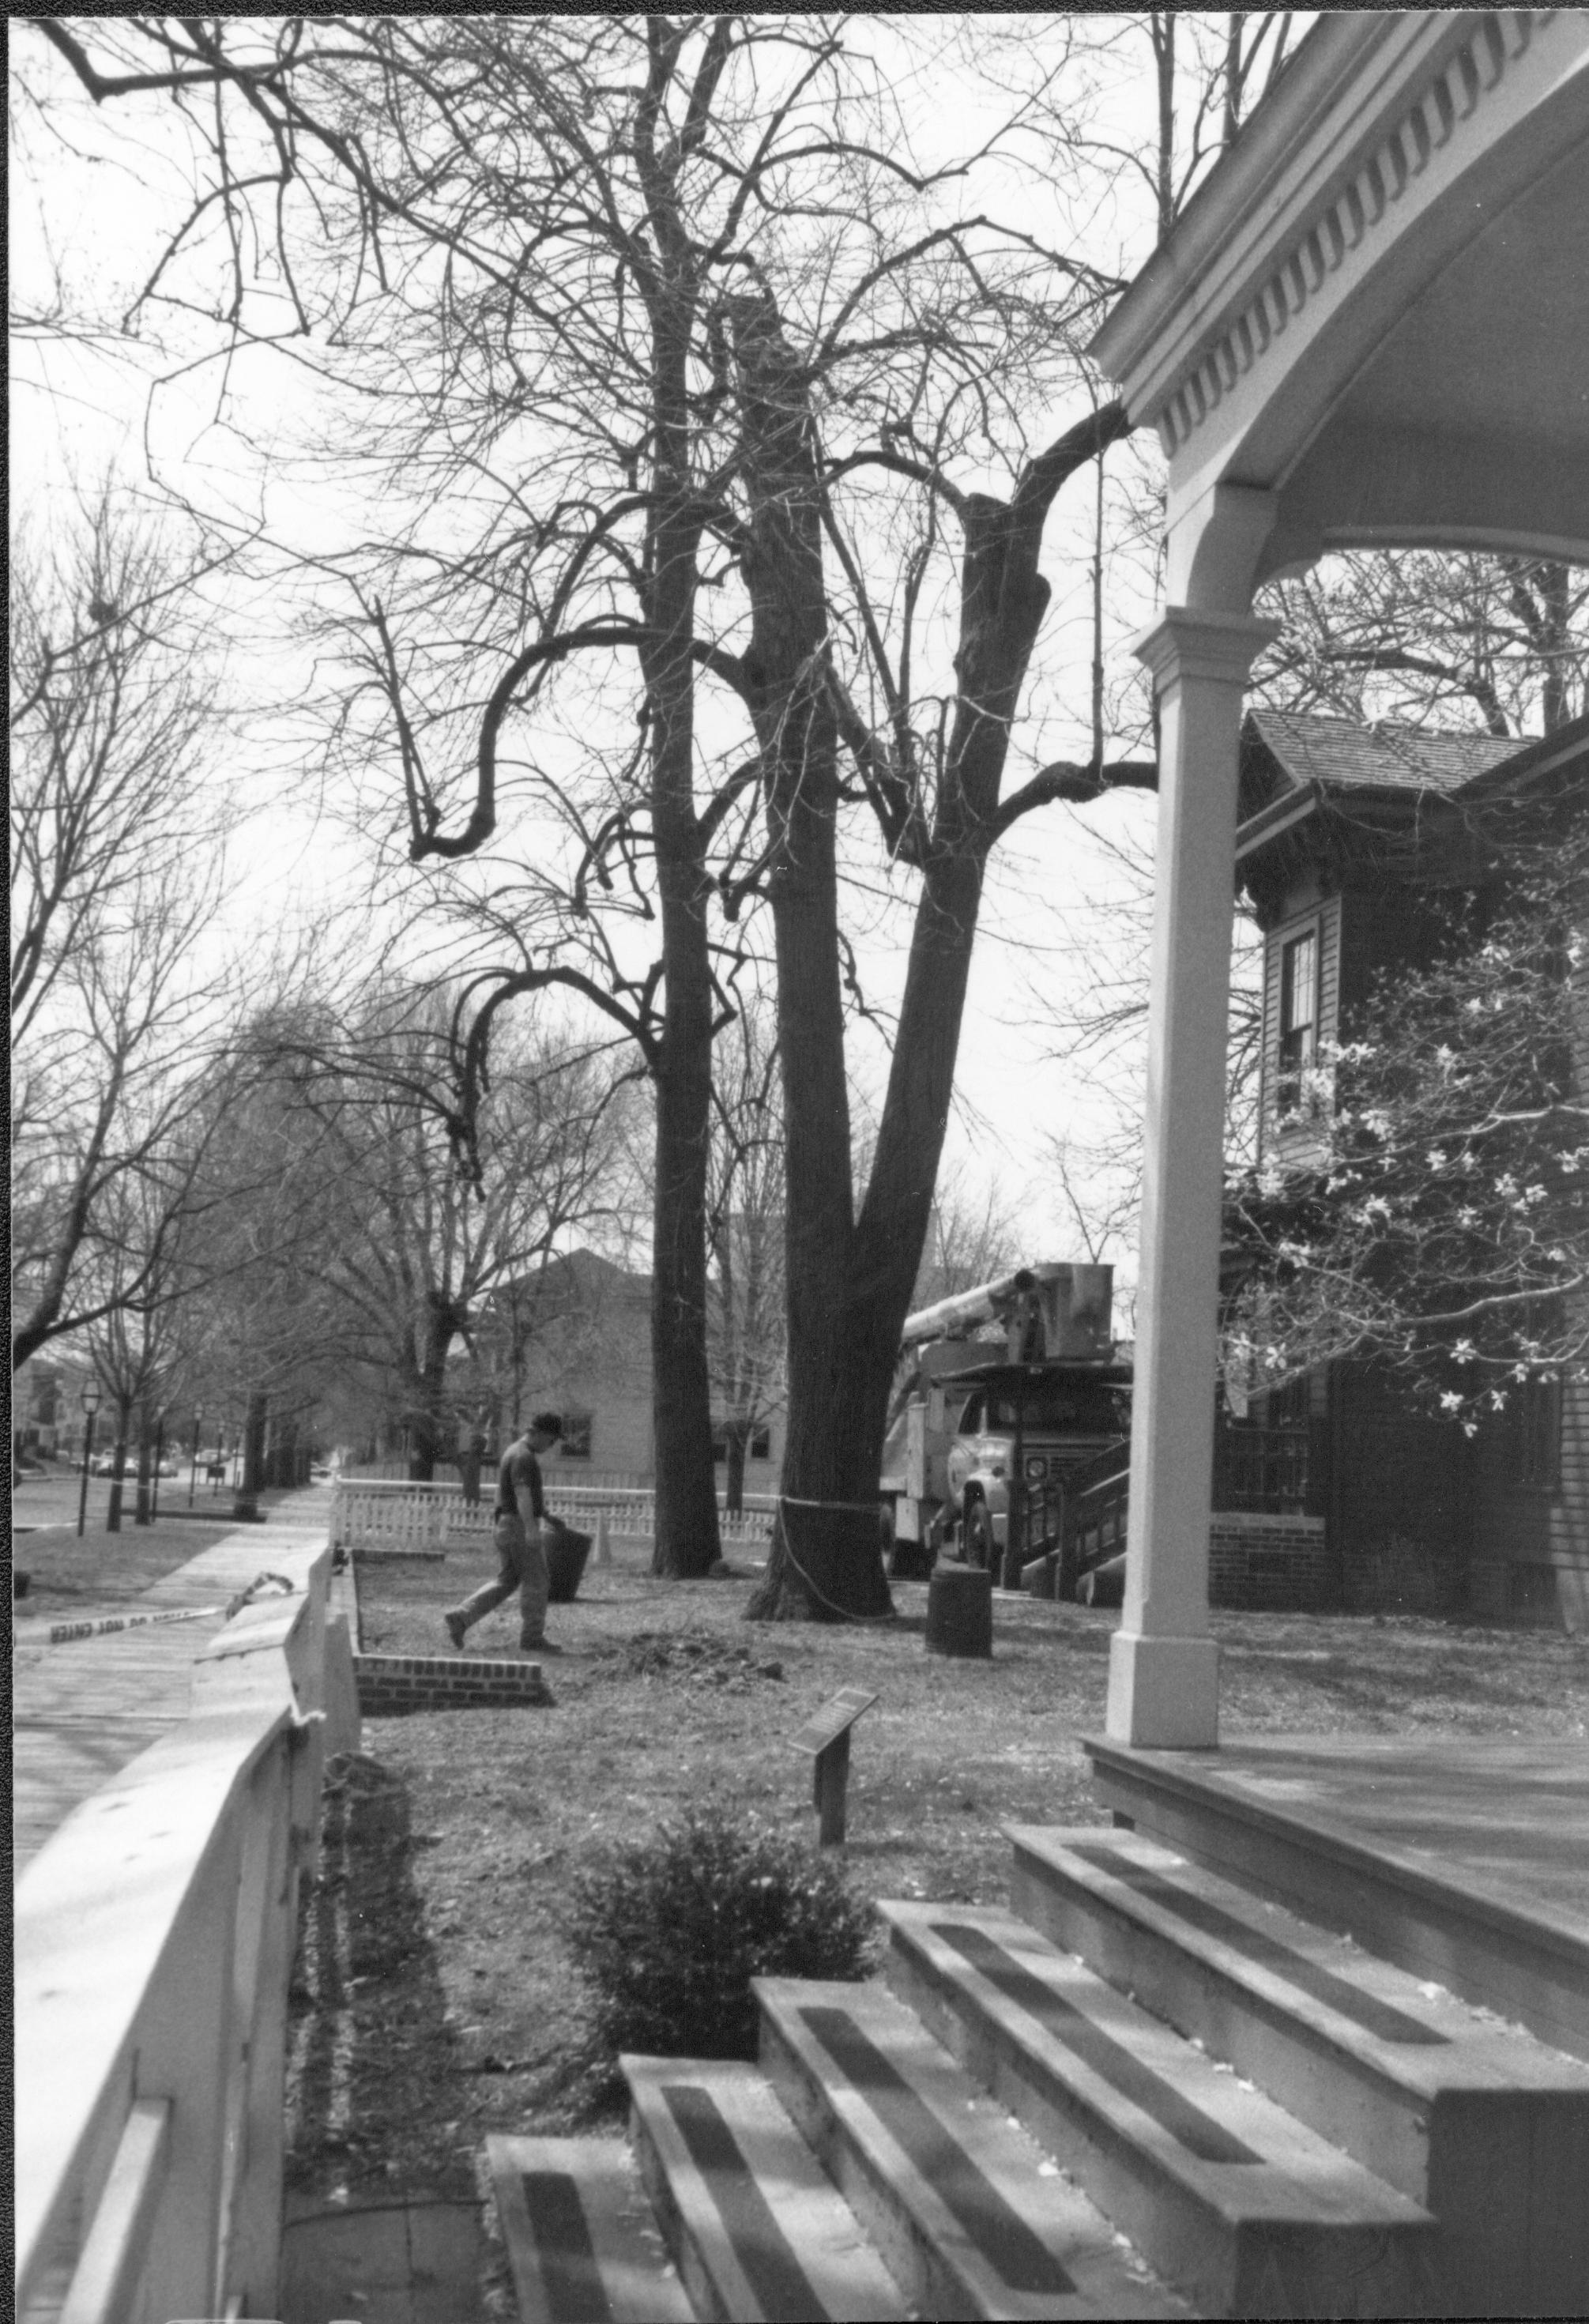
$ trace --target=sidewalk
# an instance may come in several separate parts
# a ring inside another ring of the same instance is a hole
[[[13,1640],[13,1784],[14,1879],[73,1809],[188,1714],[195,1655],[223,1627],[226,1602],[272,1565],[272,1541],[325,1529],[329,1515],[329,1490],[311,1488],[282,1498],[263,1525],[240,1526],[134,1598],[73,1605],[15,1621]],[[51,1646],[48,1642],[51,1623],[115,1618],[199,1609],[195,1619],[145,1626]]]

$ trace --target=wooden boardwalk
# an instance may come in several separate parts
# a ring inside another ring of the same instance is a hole
[[[188,1714],[195,1656],[223,1626],[226,1602],[272,1566],[272,1548],[285,1536],[324,1531],[329,1517],[329,1491],[310,1487],[271,1509],[266,1524],[242,1526],[162,1579],[136,1600],[14,1623],[13,1642],[13,1797],[14,1878],[72,1810]],[[117,1619],[189,1612],[196,1618],[152,1623],[53,1645],[48,1639],[53,1623]]]

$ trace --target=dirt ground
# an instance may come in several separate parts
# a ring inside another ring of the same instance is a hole
[[[300,2198],[467,2197],[485,2133],[616,2127],[612,2084],[591,2054],[584,1997],[560,1922],[568,1877],[598,1843],[651,1830],[688,1805],[716,1801],[814,1833],[809,1761],[790,1747],[801,1722],[843,1685],[879,1696],[855,1731],[845,1864],[864,1895],[1002,1901],[1007,1893],[1006,1821],[1097,1822],[1079,1738],[1102,1728],[1113,1612],[999,1599],[992,1662],[949,1661],[924,1653],[926,1585],[895,1584],[897,1620],[871,1628],[762,1627],[743,1620],[752,1577],[679,1585],[650,1578],[640,1552],[619,1550],[613,1568],[587,1574],[577,1604],[552,1609],[549,1630],[567,1651],[546,1667],[554,1703],[545,1710],[454,1711],[365,1722],[363,1757],[341,1769],[328,1801],[322,1880],[309,1895],[295,2005],[290,2183]],[[1404,1618],[1219,1614],[1224,1732],[1589,1734],[1589,1639]],[[398,1564],[360,1576],[363,1644],[370,1651],[447,1652],[439,1614],[482,1576],[485,1546],[435,1566]],[[476,1650],[513,1652],[516,1609],[505,1609],[473,1636]]]

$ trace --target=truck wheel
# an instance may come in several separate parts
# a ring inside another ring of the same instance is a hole
[[[995,1561],[996,1550],[991,1517],[984,1502],[977,1500],[971,1503],[965,1512],[964,1531],[965,1562],[969,1566],[984,1571],[992,1570]]]

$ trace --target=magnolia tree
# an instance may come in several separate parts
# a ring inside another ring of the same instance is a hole
[[[1376,1356],[1400,1371],[1424,1400],[1473,1434],[1528,1384],[1589,1371],[1589,834],[1580,816],[1576,834],[1514,864],[1506,900],[1483,933],[1456,912],[1444,949],[1429,967],[1378,988],[1349,1038],[1328,1049],[1302,1099],[1323,1151],[1306,1173],[1250,1173],[1233,1187],[1226,1226],[1247,1271],[1231,1324],[1231,1356],[1258,1388],[1332,1357]]]

